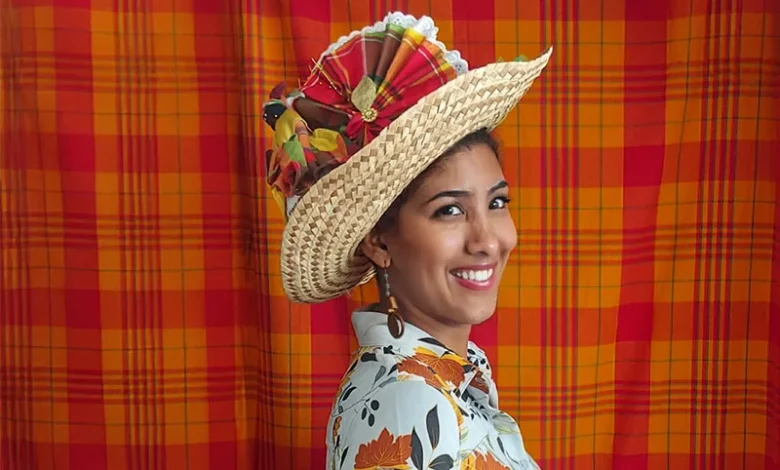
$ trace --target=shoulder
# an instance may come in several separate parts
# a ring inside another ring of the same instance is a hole
[[[430,386],[428,391],[447,395],[463,381],[464,373],[471,365],[455,356],[439,356],[424,348],[417,348],[413,351],[400,351],[390,346],[373,346],[358,349],[354,355],[351,363],[341,382],[334,405],[334,413],[341,413],[361,402],[366,396],[378,392],[382,389],[389,386],[397,393],[404,395],[418,392],[421,384]]]
[[[405,394],[407,390],[417,390],[417,383],[429,384],[434,392],[438,386],[443,384],[434,377],[434,371],[425,364],[421,362],[413,355],[399,351],[391,346],[372,346],[358,349],[353,356],[351,363],[341,382],[336,398],[334,411],[340,413],[360,402],[364,397],[389,386],[397,393]]]
[[[334,405],[334,412],[341,413],[350,408],[386,381],[394,379],[397,371],[397,361],[391,349],[377,346],[359,348],[353,355],[351,362],[346,372],[343,376],[336,397],[336,401]]]
[[[371,422],[377,419],[372,412],[379,407],[417,413],[427,413],[436,406],[438,413],[445,413],[452,416],[458,426],[462,423],[462,412],[450,394],[450,386],[433,368],[411,355],[386,347],[379,346],[358,349],[348,370],[343,378],[335,399],[332,416],[341,415],[346,419],[351,416],[358,415]]]

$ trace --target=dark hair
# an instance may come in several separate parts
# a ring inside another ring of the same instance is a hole
[[[498,159],[499,153],[499,142],[491,135],[487,129],[482,128],[465,136],[447,150],[406,187],[402,193],[397,197],[376,225],[376,229],[380,232],[384,232],[391,228],[396,222],[401,208],[421,185],[429,174],[439,167],[450,157],[455,154],[465,150],[469,150],[478,145],[485,145],[489,147]]]

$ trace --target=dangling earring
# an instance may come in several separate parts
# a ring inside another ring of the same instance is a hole
[[[388,317],[387,322],[389,331],[394,338],[399,338],[403,335],[405,328],[404,321],[398,312],[398,308],[396,300],[390,291],[389,276],[388,272],[389,264],[387,262],[387,266],[383,268],[383,272],[385,291],[385,295],[387,302],[387,315]]]

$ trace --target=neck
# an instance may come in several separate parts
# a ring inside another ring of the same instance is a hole
[[[403,299],[396,297],[396,299],[399,304],[399,311],[404,322],[413,325],[425,332],[438,341],[464,358],[468,357],[467,352],[470,333],[471,329],[471,325],[456,324],[449,321],[447,317],[427,314],[413,307],[408,303],[403,301]],[[382,293],[386,292],[387,287],[382,276],[377,276],[379,292]],[[382,294],[380,304],[376,306],[385,311],[388,305],[386,296]]]
[[[414,309],[400,308],[404,322],[411,324],[424,331],[432,337],[446,346],[464,358],[467,358],[467,351],[471,325],[455,324],[445,321],[448,319],[425,314]]]

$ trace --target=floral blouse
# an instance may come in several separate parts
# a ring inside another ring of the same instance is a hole
[[[393,338],[387,327],[386,314],[370,311],[354,312],[352,319],[359,345],[339,388],[328,424],[327,441],[327,470],[430,469],[490,470],[517,469],[539,470],[538,466],[525,450],[520,430],[512,418],[498,409],[497,391],[485,353],[470,342],[467,360],[411,324],[406,324],[404,335],[399,339]]]

